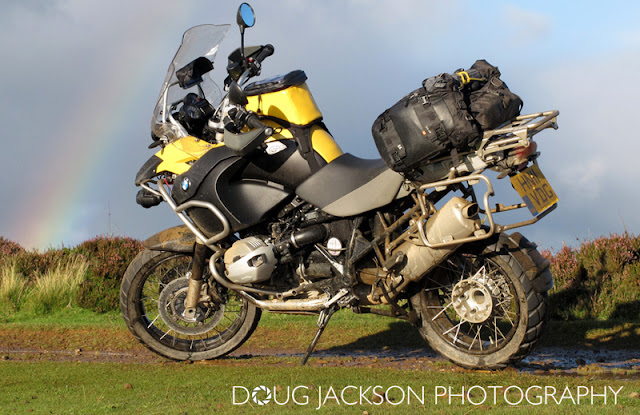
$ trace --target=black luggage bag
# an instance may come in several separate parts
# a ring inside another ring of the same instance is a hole
[[[452,75],[445,73],[423,80],[423,86],[407,95],[380,115],[373,124],[372,133],[380,155],[391,169],[403,173],[408,173],[431,160],[449,154],[453,149],[465,151],[469,148],[481,134],[483,129],[493,129],[519,115],[522,103],[519,97],[511,92],[499,78],[500,74],[497,68],[483,60],[479,60],[467,71],[460,70]]]

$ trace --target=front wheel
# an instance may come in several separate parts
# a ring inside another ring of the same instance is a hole
[[[125,322],[132,333],[138,340],[154,352],[174,360],[203,360],[216,358],[229,353],[237,348],[247,340],[255,329],[261,316],[260,310],[233,292],[213,286],[217,293],[218,301],[201,301],[198,305],[195,318],[190,320],[184,317],[184,306],[192,262],[192,257],[185,254],[145,250],[140,253],[132,262],[125,273],[121,286],[120,303]]]
[[[434,350],[457,365],[468,368],[500,369],[523,359],[530,351],[541,335],[547,307],[547,294],[536,292],[512,249],[499,241],[493,243],[464,245],[456,251],[422,280],[419,291],[410,299],[421,319],[419,330],[422,336]]]

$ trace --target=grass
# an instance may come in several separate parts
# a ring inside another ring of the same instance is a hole
[[[0,314],[11,314],[19,310],[19,305],[27,284],[27,282],[22,275],[18,273],[15,261],[11,261],[6,265],[0,268]]]
[[[251,414],[313,413],[352,414],[408,413],[463,414],[489,410],[493,414],[527,413],[544,414],[551,410],[562,413],[634,414],[640,412],[640,399],[633,398],[631,394],[640,391],[640,382],[613,379],[595,380],[584,378],[537,376],[507,371],[491,373],[450,372],[364,368],[306,367],[288,367],[286,359],[271,361],[263,359],[259,370],[206,363],[198,364],[100,364],[39,362],[35,363],[0,362],[0,406],[4,413],[20,414],[41,413],[74,414],[193,414],[216,413]],[[243,389],[237,387],[234,406],[233,386],[243,386],[249,391],[264,384],[276,397],[283,406],[273,402],[260,406],[250,400]],[[585,398],[578,404],[576,400],[578,388],[586,386],[601,394],[606,387],[619,391],[616,400],[610,391],[606,405],[603,397]],[[530,389],[529,404],[525,399],[520,405],[509,405],[518,401],[522,392]],[[549,395],[545,405],[540,387],[547,388],[549,394],[555,389],[554,399]],[[379,394],[387,390],[385,402],[373,394],[373,386]],[[567,398],[559,400],[568,388],[575,402]],[[297,391],[295,404],[290,394],[297,386]],[[460,396],[464,387],[466,392],[472,387],[470,395]],[[483,403],[483,391],[490,392]],[[417,395],[409,395],[409,387]],[[495,404],[492,396],[497,391]],[[498,389],[489,386],[503,386]]]
[[[75,301],[75,297],[81,284],[84,280],[87,272],[88,266],[87,262],[80,257],[75,257],[70,260],[57,262],[53,267],[28,278],[19,271],[15,260],[11,261],[0,268],[0,317],[16,315],[21,316],[45,315],[72,307]]]
[[[36,314],[45,315],[57,310],[72,307],[77,292],[81,283],[84,281],[88,267],[87,262],[79,257],[75,257],[69,261],[58,263],[55,267],[36,277],[34,282],[26,294],[25,307]]]

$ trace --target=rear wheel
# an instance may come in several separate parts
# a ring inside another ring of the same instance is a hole
[[[498,242],[481,246],[469,245],[461,247],[422,280],[419,292],[412,297],[412,304],[421,317],[420,333],[434,350],[458,365],[469,368],[479,368],[498,369],[517,362],[526,356],[540,337],[545,320],[547,293],[537,293],[511,250]]]
[[[210,298],[198,304],[195,318],[191,320],[184,317],[184,306],[191,267],[192,257],[185,254],[145,250],[138,255],[129,266],[123,279],[120,296],[120,305],[126,324],[135,337],[148,348],[166,357],[177,360],[201,360],[217,358],[233,351],[245,342],[256,328],[261,315],[260,310],[234,292],[215,285],[217,302]]]

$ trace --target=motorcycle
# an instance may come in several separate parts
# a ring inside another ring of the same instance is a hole
[[[554,285],[548,262],[523,235],[506,231],[538,222],[557,206],[557,199],[536,163],[540,154],[532,137],[544,129],[557,127],[558,110],[519,116],[497,129],[484,131],[478,143],[454,157],[445,156],[426,162],[410,176],[390,169],[382,159],[364,160],[342,151],[327,129],[301,70],[250,83],[250,79],[260,75],[263,61],[274,53],[273,45],[244,47],[245,30],[256,23],[252,7],[243,2],[236,17],[241,34],[241,46],[229,55],[224,97],[210,77],[216,52],[230,25],[202,25],[188,29],[170,66],[152,119],[152,148],[161,147],[136,174],[137,202],[147,208],[165,202],[184,224],[161,231],[144,242],[145,249],[130,263],[121,283],[120,306],[130,332],[150,350],[174,360],[201,360],[221,357],[240,347],[254,332],[263,312],[318,315],[318,330],[301,362],[306,364],[331,316],[342,308],[401,319],[412,323],[433,350],[458,365],[469,368],[501,369],[526,357],[541,335],[547,311],[547,291]],[[498,179],[509,178],[526,203],[490,205],[495,188],[485,171],[498,171]],[[493,220],[498,213],[529,207],[535,217],[503,226]],[[541,189],[554,196],[539,202]]]

